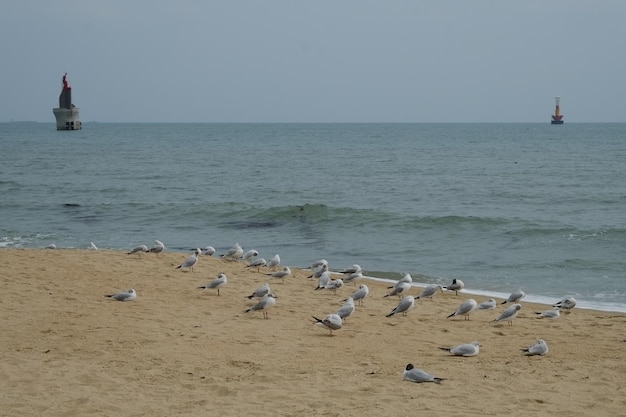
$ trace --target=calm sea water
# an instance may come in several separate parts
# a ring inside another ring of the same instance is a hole
[[[463,280],[469,293],[504,296],[521,287],[528,295],[526,299],[551,303],[566,295],[575,295],[580,306],[626,312],[626,124],[363,124],[117,124],[85,123],[82,131],[57,132],[53,123],[4,123],[0,125],[0,246],[38,248],[54,242],[58,247],[86,248],[91,240],[101,248],[124,249],[162,239],[169,250],[180,251],[212,245],[222,252],[237,242],[267,258],[279,252],[284,264],[303,268],[319,258],[327,258],[333,270],[359,263],[370,276],[394,279],[409,271],[417,282],[446,284],[456,277]]]

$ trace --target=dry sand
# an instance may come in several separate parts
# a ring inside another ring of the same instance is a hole
[[[297,270],[284,283],[245,268],[243,263],[202,256],[194,272],[173,269],[190,254],[182,253],[145,254],[141,257],[117,251],[1,249],[0,321],[1,325],[0,416],[259,416],[263,415],[394,416],[542,415],[559,416],[626,416],[626,314],[576,309],[555,320],[537,319],[534,313],[549,307],[522,302],[523,307],[513,325],[489,323],[502,309],[475,312],[467,322],[461,318],[445,319],[470,294],[437,293],[433,300],[416,300],[415,307],[407,316],[384,317],[397,304],[397,298],[385,298],[387,283],[365,280],[371,294],[335,335],[313,324],[312,315],[322,317],[334,311],[356,287],[347,284],[335,294],[329,291],[314,291],[315,282],[306,278],[310,271]],[[244,297],[268,280],[278,298],[266,321],[260,312],[243,313],[253,303]],[[440,384],[403,382],[402,371],[409,362],[446,380]],[[480,355],[468,358],[455,357],[438,348],[475,340],[481,343]],[[526,357],[521,350],[539,338],[547,340],[550,350],[546,356]],[[195,289],[216,277],[219,272],[226,272],[229,281],[218,296],[216,291]],[[139,294],[136,301],[116,302],[102,295],[132,288]],[[411,293],[416,296],[421,288],[413,288]]]

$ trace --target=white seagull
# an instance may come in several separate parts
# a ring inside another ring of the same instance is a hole
[[[460,356],[469,357],[474,356],[478,354],[480,345],[478,341],[474,341],[470,343],[460,344],[456,346],[452,347],[440,347],[441,350],[447,351],[451,353],[456,356]]]
[[[362,271],[361,267],[357,264],[355,264],[351,266],[353,267],[347,268],[341,271],[342,274],[349,275],[355,273],[362,272]]]
[[[542,339],[538,339],[535,343],[531,345],[527,348],[521,350],[528,356],[539,355],[544,355],[549,352],[548,351],[548,346],[544,340]]]
[[[252,306],[244,312],[247,313],[253,311],[258,311],[263,310],[263,319],[269,319],[268,312],[267,310],[274,306],[276,303],[276,297],[273,293],[269,293],[264,295],[258,303]]]
[[[236,242],[227,252],[227,253],[221,255],[221,257],[231,260],[236,260],[242,257],[244,252],[243,251],[242,247],[240,246],[238,242]]]
[[[127,291],[114,294],[109,294],[104,296],[113,299],[117,301],[131,301],[136,299],[137,295],[135,290],[131,288]]]
[[[212,256],[216,251],[214,247],[210,246],[206,246],[202,251],[203,255],[208,256]]]
[[[158,255],[159,254],[165,250],[165,246],[164,245],[161,241],[155,239],[154,244],[149,250],[150,253],[154,253]]]
[[[247,296],[248,299],[257,298],[261,298],[271,292],[269,283],[266,283],[256,289],[251,295]]]
[[[383,297],[386,297],[393,296],[397,295],[400,299],[401,298],[403,294],[407,293],[410,289],[412,285],[410,282],[399,282],[399,283],[392,287],[390,292]]]
[[[327,264],[322,264],[316,267],[310,276],[306,278],[319,279],[323,273],[328,271],[328,264],[326,263]]]
[[[504,320],[508,322],[511,327],[512,325],[512,320],[517,317],[518,313],[521,308],[521,305],[516,303],[512,305],[507,308],[497,317],[493,320],[492,319],[492,323],[495,322],[503,321]]]
[[[134,254],[136,253],[140,258],[141,254],[142,253],[147,253],[149,250],[147,246],[145,245],[139,245],[130,250],[127,254]]]
[[[401,313],[405,317],[409,311],[413,309],[414,305],[414,296],[406,296],[401,299],[397,306],[389,313],[385,317],[390,317],[396,314]]]
[[[337,311],[336,314],[342,318],[345,324],[346,319],[350,316],[352,315],[355,310],[355,306],[354,301],[352,297],[348,297],[346,300]]]
[[[265,274],[273,278],[279,278],[283,280],[283,284],[285,278],[291,275],[291,271],[289,267],[285,266],[282,271],[278,271],[271,273],[269,273]]]
[[[259,255],[257,250],[252,249],[247,251],[243,254],[243,260],[247,261]]]
[[[329,282],[330,282],[330,278],[331,274],[329,270],[324,270],[319,277],[317,285],[315,289],[315,290],[324,289]]]
[[[526,296],[525,292],[521,290],[515,290],[510,294],[508,298],[501,303],[501,304],[505,304],[509,302],[512,303],[517,303]]]
[[[263,258],[257,258],[251,261],[250,261],[246,267],[247,268],[256,268],[258,273],[260,271],[260,267],[262,267],[266,266],[266,260]]]
[[[565,297],[553,305],[553,307],[557,307],[568,312],[576,306],[576,300],[574,297],[568,296],[569,297]]]
[[[485,301],[482,302],[478,304],[478,310],[492,310],[496,308],[497,303],[496,303],[495,299],[491,298],[489,300]]]
[[[358,288],[351,296],[351,297],[354,301],[358,301],[358,304],[361,305],[363,304],[363,300],[369,295],[369,290],[368,286],[364,284],[360,284]]]
[[[186,259],[179,265],[174,269],[178,269],[189,268],[193,273],[193,267],[197,264],[198,260],[198,254],[199,256],[201,252],[202,251],[198,248],[194,250],[194,254]]]
[[[477,309],[477,302],[473,299],[470,298],[461,303],[455,312],[446,317],[448,318],[456,316],[465,316],[464,320],[469,320],[469,316],[473,311]]]
[[[331,290],[335,295],[337,291],[337,290],[343,287],[344,284],[342,279],[334,279],[330,281],[324,286],[324,290],[325,289]]]
[[[458,279],[453,279],[452,283],[448,285],[443,287],[445,289],[451,291],[455,291],[455,295],[458,295],[458,291],[461,291],[464,287],[464,282]]]
[[[407,364],[403,373],[403,380],[417,383],[428,382],[433,382],[439,384],[443,379],[434,376],[425,371],[414,367],[414,364]]]
[[[319,325],[328,329],[329,331],[329,335],[331,336],[333,335],[332,330],[338,330],[342,328],[342,318],[337,314],[333,313],[327,315],[323,320],[316,317],[312,316],[315,321],[315,324]]]
[[[280,266],[281,260],[279,254],[275,254],[267,263],[267,266],[273,269],[274,271],[277,266]]]
[[[90,244],[87,249],[92,250],[98,250],[98,247],[93,243],[95,242],[90,242]]]
[[[432,297],[436,294],[437,289],[438,289],[442,290],[441,286],[431,284],[424,287],[421,293],[417,296],[414,298],[417,299],[430,298],[432,301]]]
[[[541,312],[536,312],[538,318],[542,318],[555,319],[560,317],[560,309],[557,307],[553,307],[552,309]]]
[[[363,272],[358,271],[360,272],[356,272],[346,275],[343,279],[344,283],[348,283],[351,282],[355,285],[357,280],[361,279],[364,277],[362,273]]]
[[[226,274],[222,273],[219,273],[217,277],[207,284],[203,286],[197,287],[197,289],[201,289],[205,290],[212,289],[217,289],[217,294],[219,297],[220,293],[220,288],[224,286],[227,282],[228,280]]]

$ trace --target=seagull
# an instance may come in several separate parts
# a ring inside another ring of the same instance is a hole
[[[312,316],[315,321],[315,324],[325,327],[329,330],[329,335],[331,336],[333,335],[332,331],[341,329],[342,325],[342,318],[337,314],[333,313],[329,314],[322,320],[314,316]]]
[[[409,291],[412,285],[410,282],[401,282],[392,288],[390,292],[383,297],[395,296],[396,295],[400,298],[401,298],[403,294]]]
[[[217,289],[217,294],[219,297],[220,293],[220,288],[226,284],[227,282],[227,278],[226,274],[222,273],[219,273],[217,277],[207,284],[203,286],[197,287],[197,289],[201,289],[205,290],[212,289]]]
[[[414,298],[417,299],[430,298],[432,301],[432,298],[435,294],[438,287],[441,291],[442,290],[441,286],[433,285],[435,284],[432,284],[425,286],[421,293],[417,296]]]
[[[358,289],[350,296],[353,300],[354,301],[358,301],[358,304],[361,305],[363,304],[363,300],[367,297],[369,293],[369,289],[367,285],[363,284],[360,284]]]
[[[315,279],[319,279],[322,275],[323,274],[328,271],[328,265],[326,264],[322,264],[322,265],[316,268],[311,275],[306,278]]]
[[[350,275],[350,274],[362,272],[362,271],[361,267],[358,264],[354,264],[352,267],[342,270],[341,273],[346,275]]]
[[[496,301],[492,298],[491,298],[487,301],[485,301],[478,304],[478,310],[492,310],[496,308]]]
[[[348,317],[352,315],[355,310],[355,306],[354,301],[352,297],[348,297],[345,301],[337,311],[336,314],[343,319],[344,323]]]
[[[56,249],[56,245],[54,243],[52,243],[48,245],[43,249]]]
[[[243,255],[243,250],[241,246],[236,242],[227,252],[227,253],[221,255],[221,257],[231,260],[236,260],[242,257]]]
[[[447,286],[443,287],[447,290],[451,291],[455,291],[455,295],[458,295],[458,291],[461,291],[464,287],[464,282],[458,279],[453,279],[452,283]]]
[[[516,303],[518,302],[526,296],[525,292],[521,290],[514,290],[509,297],[500,304],[505,304],[508,302],[512,303]]]
[[[265,274],[273,278],[280,278],[283,280],[283,284],[285,278],[291,275],[291,271],[289,267],[285,266],[282,271],[278,271],[271,273],[269,273]]]
[[[325,289],[331,290],[335,295],[337,291],[337,290],[341,288],[344,284],[342,279],[334,279],[330,281],[324,286],[324,290]]]
[[[260,267],[262,267],[266,266],[266,260],[263,258],[257,258],[253,260],[245,267],[248,268],[256,268],[258,273],[260,271]]]
[[[252,249],[250,250],[249,250],[243,254],[243,259],[247,261],[257,256],[258,256],[258,251],[253,249]]]
[[[549,352],[548,351],[548,347],[546,343],[543,339],[538,339],[535,343],[524,349],[520,349],[528,356],[539,355],[544,355]]]
[[[575,307],[576,303],[576,299],[574,297],[568,296],[569,297],[565,297],[553,305],[553,307],[557,307],[568,312]]]
[[[315,289],[315,290],[324,289],[326,286],[330,281],[330,271],[326,270],[320,275],[316,288]]]
[[[158,255],[159,254],[165,250],[165,246],[164,245],[161,241],[155,239],[154,244],[149,250],[150,253],[154,253]]]
[[[510,306],[503,311],[497,318],[491,321],[494,322],[498,322],[504,320],[508,321],[509,325],[512,326],[512,320],[517,317],[518,313],[521,308],[521,305],[516,303]]]
[[[193,271],[193,267],[197,264],[198,260],[198,256],[201,252],[202,251],[198,248],[194,250],[194,254],[186,259],[186,260],[174,269],[190,268],[192,272]]]
[[[267,262],[267,266],[272,268],[274,271],[277,266],[280,266],[281,260],[279,254],[276,254]]]
[[[450,352],[456,356],[460,356],[469,357],[477,355],[479,352],[479,348],[480,344],[476,341],[469,343],[461,344],[450,348],[442,347],[439,349]]]
[[[135,253],[140,257],[142,252],[143,252],[147,253],[149,250],[147,246],[145,245],[139,245],[130,250],[127,254],[135,254]]]
[[[328,261],[325,259],[321,259],[316,261],[308,268],[311,269],[316,269],[321,267],[325,264],[327,268],[328,266]]]
[[[414,296],[406,296],[401,299],[397,306],[389,313],[385,317],[390,317],[396,314],[401,313],[405,317],[409,311],[413,309],[414,305]]]
[[[206,246],[202,251],[203,255],[208,256],[212,256],[216,251],[214,247],[210,246]]]
[[[477,302],[473,299],[470,298],[461,303],[455,312],[446,317],[449,318],[455,316],[465,316],[465,320],[469,320],[469,316],[473,311],[477,309]]]
[[[267,310],[274,306],[276,302],[276,297],[273,293],[269,293],[264,295],[259,302],[251,307],[244,312],[247,313],[252,311],[256,311],[263,310],[263,319],[269,319],[268,312]]]
[[[403,380],[417,383],[426,382],[433,382],[439,384],[443,379],[434,376],[420,369],[415,368],[414,365],[409,363],[407,364],[403,373]]]
[[[248,299],[257,298],[261,298],[267,294],[268,294],[272,291],[270,291],[270,287],[268,283],[266,283],[256,289],[251,295],[247,296]]]
[[[343,278],[344,283],[348,283],[351,282],[355,285],[356,284],[356,280],[358,280],[364,277],[362,273],[363,272],[358,271],[360,272],[355,272],[348,275]]]
[[[98,250],[98,247],[93,243],[95,242],[90,242],[90,244],[87,249],[92,250]]]
[[[559,307],[553,307],[553,309],[544,311],[542,312],[535,312],[538,316],[538,318],[544,318],[555,319],[559,317],[560,317],[560,311]]]
[[[135,290],[131,288],[127,291],[114,294],[109,294],[104,296],[113,299],[117,301],[131,301],[136,299],[137,295]]]

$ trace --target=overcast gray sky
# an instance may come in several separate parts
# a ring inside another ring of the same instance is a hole
[[[383,1],[355,0],[221,0],[3,0],[0,10],[0,48],[2,83],[0,98],[0,121],[23,120],[54,122],[52,108],[57,106],[63,72],[67,72],[74,104],[81,108],[81,121],[120,122],[548,122],[554,106],[554,96],[561,96],[561,108],[567,122],[626,122],[626,0],[389,0]]]

